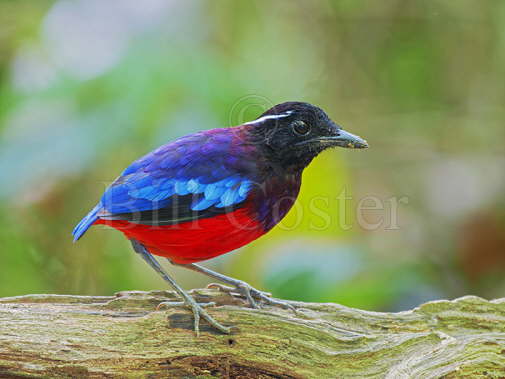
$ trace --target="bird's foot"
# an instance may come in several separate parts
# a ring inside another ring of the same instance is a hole
[[[291,310],[297,314],[297,309],[291,304],[287,302],[272,298],[270,293],[264,292],[256,289],[247,283],[243,281],[238,280],[233,283],[234,287],[227,286],[217,283],[210,283],[206,288],[215,288],[219,290],[230,294],[237,293],[245,297],[250,306],[257,309],[261,308],[261,302],[265,303],[269,305],[278,306],[287,309]]]
[[[192,311],[194,318],[194,330],[197,337],[199,337],[199,331],[200,318],[205,319],[211,326],[225,334],[230,334],[231,328],[225,326],[220,323],[207,313],[204,308],[217,305],[213,302],[205,303],[197,303],[193,298],[188,295],[182,302],[163,302],[159,304],[156,309],[159,310],[164,307],[173,307],[184,306],[189,307]]]

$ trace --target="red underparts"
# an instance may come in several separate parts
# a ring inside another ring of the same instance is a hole
[[[176,263],[185,264],[197,262],[209,259],[231,251],[243,246],[256,239],[265,233],[262,225],[252,218],[246,208],[242,208],[235,211],[210,218],[206,218],[173,225],[161,226],[156,226],[136,224],[125,221],[99,220],[94,223],[108,225],[124,233],[127,238],[137,240],[145,246],[150,253],[168,258]]]

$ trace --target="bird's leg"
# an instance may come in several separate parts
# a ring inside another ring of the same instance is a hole
[[[134,250],[167,282],[168,282],[173,289],[182,297],[184,304],[192,310],[194,317],[194,329],[197,336],[199,336],[199,325],[200,317],[204,318],[213,327],[226,334],[230,334],[230,328],[224,326],[211,317],[193,298],[176,283],[174,279],[170,277],[155,258],[147,250],[141,243],[135,240],[131,240],[132,245]],[[162,302],[157,306],[173,306],[174,303],[168,302]]]
[[[232,278],[221,274],[196,264],[178,264],[169,260],[172,264],[198,272],[233,286],[234,288],[214,283],[210,284],[209,287],[214,287],[228,293],[237,292],[245,297],[251,307],[256,308],[260,308],[259,304],[256,300],[264,302],[271,305],[279,306],[286,309],[290,309],[296,312],[295,308],[292,304],[272,298],[270,294],[256,289],[244,281]]]

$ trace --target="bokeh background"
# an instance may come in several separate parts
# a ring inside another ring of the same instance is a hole
[[[369,141],[371,148],[365,151],[332,150],[323,154],[305,172],[301,200],[281,227],[247,247],[205,263],[210,267],[245,280],[280,297],[312,301],[331,301],[372,310],[402,310],[436,298],[452,298],[470,293],[488,298],[505,296],[505,2],[498,0],[417,1],[385,0],[285,1],[65,0],[0,0],[0,297],[34,293],[111,294],[116,291],[166,288],[165,284],[134,254],[120,232],[97,227],[73,245],[70,231],[98,199],[107,184],[133,160],[169,140],[197,130],[232,125],[257,117],[267,106],[289,100],[309,101],[323,107],[335,121]],[[205,286],[207,279],[194,273],[167,267],[185,287]],[[339,202],[343,190],[351,199]],[[357,210],[360,204],[379,209]]]

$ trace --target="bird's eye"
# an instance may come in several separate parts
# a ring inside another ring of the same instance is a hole
[[[309,125],[302,121],[299,120],[292,123],[292,128],[296,134],[301,135],[306,135],[310,132],[311,128]]]

